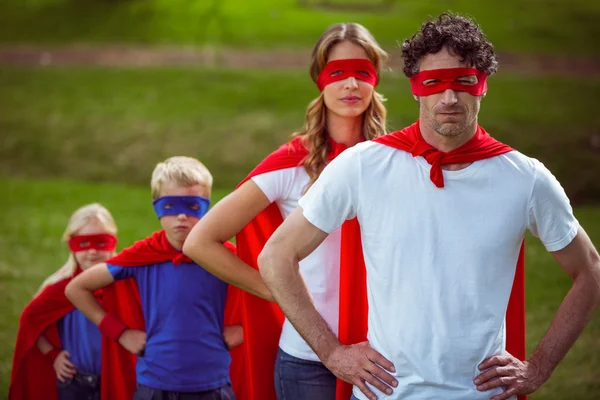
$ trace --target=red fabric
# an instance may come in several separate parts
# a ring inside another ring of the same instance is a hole
[[[394,132],[376,139],[374,141],[385,145],[409,152],[414,157],[420,156],[424,157],[431,166],[430,177],[431,181],[439,188],[444,187],[444,182],[442,170],[442,165],[451,164],[468,163],[496,156],[512,151],[513,149],[491,137],[482,127],[478,126],[476,134],[466,143],[458,148],[446,153],[439,151],[425,141],[422,136],[419,126],[419,120],[416,123],[400,131]]]
[[[98,328],[102,334],[115,341],[117,341],[121,335],[127,328],[125,324],[111,314],[107,312],[98,326]]]
[[[319,75],[317,82],[317,86],[321,92],[329,84],[352,77],[370,84],[375,87],[378,82],[377,70],[371,61],[367,59],[342,59],[328,62]]]
[[[412,93],[418,96],[427,96],[450,89],[457,91],[461,91],[469,93],[474,96],[480,96],[487,92],[487,75],[482,71],[475,68],[447,68],[445,69],[426,70],[418,73],[410,78]],[[474,84],[464,84],[456,79],[473,75],[477,77],[477,82]],[[433,83],[423,84],[427,80],[436,80]]]
[[[57,378],[51,361],[38,350],[36,342],[40,335],[44,334],[50,343],[57,349],[62,348],[56,324],[55,323],[75,308],[64,294],[65,287],[73,278],[68,278],[48,286],[26,306],[21,315],[13,361],[9,395],[9,400],[35,400],[39,399],[52,400],[58,400],[56,382]],[[101,381],[102,400],[117,399],[118,395],[105,386],[106,379]]]
[[[174,265],[178,265],[183,262],[190,263],[193,261],[175,248],[169,242],[163,229],[154,233],[149,237],[136,242],[131,246],[125,249],[115,256],[105,262],[108,264],[124,267],[132,267],[148,265],[169,261],[172,261]]]
[[[174,265],[192,261],[168,242],[165,232],[161,230],[125,249],[116,256],[106,261],[106,263],[125,267],[134,267],[148,265],[168,261],[172,261]],[[135,366],[137,357],[126,350],[116,342],[103,335],[103,360],[110,360],[102,365],[102,376],[110,378],[101,380],[118,394],[123,393],[123,397],[114,397],[115,400],[130,400],[135,390],[136,381]],[[134,279],[127,279],[117,281],[103,290],[103,305],[105,310],[121,321],[130,329],[145,330],[145,326],[138,287]],[[239,295],[230,285],[225,312],[225,325],[241,325]],[[232,362],[230,370],[233,389],[238,388],[243,377],[243,370],[239,367],[243,354],[238,348],[231,350]],[[235,253],[235,245],[228,242],[223,244],[231,251]]]
[[[242,292],[242,317],[244,329],[244,339],[243,350],[246,355],[245,375],[246,379],[242,394],[238,394],[239,400],[276,400],[273,381],[274,367],[284,316],[278,306],[246,292]],[[340,275],[340,308],[339,337],[343,343],[350,344],[366,340],[367,305],[366,290],[366,280],[355,278],[365,276],[364,264],[358,222],[354,220],[345,222],[342,228],[342,237]],[[239,257],[252,267],[258,269],[256,259],[269,238],[282,222],[283,218],[277,205],[273,202],[236,235]],[[290,143],[283,145],[264,160],[239,184],[241,185],[254,176],[269,172],[303,165],[304,160],[309,153],[302,144],[300,138],[296,138]],[[346,400],[350,397],[351,385],[338,380],[337,400]],[[330,141],[329,161],[341,153],[347,146]],[[356,296],[355,287],[362,286],[365,296]],[[363,325],[355,324],[358,316],[365,319]]]
[[[419,129],[419,120],[416,123],[404,129],[376,139],[373,141],[411,153],[413,157],[422,156],[432,165],[430,178],[438,188],[444,186],[442,170],[442,165],[456,163],[467,163],[492,157],[503,154],[513,149],[495,140],[482,128],[478,126],[476,135],[468,142],[462,146],[447,153],[440,152],[424,141]],[[515,276],[506,314],[506,321],[507,341],[506,348],[509,353],[521,360],[526,360],[526,351],[525,347],[526,339],[525,303],[524,246],[523,242],[517,264]],[[519,396],[519,400],[524,400],[527,396]]]

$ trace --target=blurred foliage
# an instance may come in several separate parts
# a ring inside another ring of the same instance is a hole
[[[264,157],[289,138],[290,134],[303,126],[305,106],[318,94],[306,71],[219,70],[199,68],[104,69],[97,68],[0,68],[0,132],[0,174],[15,176],[64,177],[87,180],[146,183],[155,163],[169,156],[182,154],[198,157],[213,171],[216,187],[233,187]],[[498,139],[545,163],[564,185],[575,203],[600,201],[600,151],[591,144],[600,132],[600,114],[596,110],[600,79],[539,77],[503,73],[490,78],[488,95],[482,103],[479,123]],[[388,127],[396,131],[415,121],[418,116],[417,105],[412,98],[407,80],[396,71],[383,76],[378,90],[388,98]]]
[[[250,47],[256,48],[295,47],[312,47],[327,26],[337,22],[350,21],[363,23],[388,51],[395,49],[398,42],[413,34],[425,18],[450,10],[474,17],[484,28],[488,36],[500,51],[508,51],[589,55],[599,53],[595,41],[600,35],[600,2],[585,0],[507,0],[503,1],[481,0],[288,0],[145,0],[0,0],[0,43],[35,43],[58,44],[118,43],[173,44]]]

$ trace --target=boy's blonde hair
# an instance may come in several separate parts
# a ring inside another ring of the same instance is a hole
[[[162,185],[166,182],[174,182],[178,185],[186,187],[192,186],[198,184],[204,187],[210,196],[213,181],[213,177],[205,165],[195,158],[183,156],[175,156],[167,159],[156,166],[153,172],[151,182],[151,191],[153,200],[157,199],[160,195]]]
[[[77,235],[79,231],[94,219],[98,220],[104,228],[106,232],[113,235],[117,236],[117,226],[110,212],[105,207],[98,203],[93,203],[81,207],[73,213],[63,234],[62,239],[67,244],[72,237]],[[73,276],[77,268],[77,263],[72,252],[69,257],[63,266],[43,282],[38,292],[39,293],[47,286],[58,282],[69,277]]]

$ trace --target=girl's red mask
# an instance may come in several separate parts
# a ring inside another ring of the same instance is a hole
[[[443,92],[449,89],[457,91],[467,92],[474,96],[482,96],[487,90],[487,76],[484,72],[474,68],[448,68],[446,69],[439,69],[422,71],[410,78],[412,89],[412,93],[417,96],[428,96],[437,93]],[[463,83],[458,80],[460,78],[470,77],[468,76],[477,76],[477,82],[472,84],[470,83]],[[426,84],[422,83],[429,80],[434,80]]]
[[[352,77],[370,84],[376,86],[378,82],[377,70],[371,61],[367,59],[343,59],[328,62],[320,73],[316,84],[321,92],[328,85],[334,82],[343,80]]]
[[[98,251],[114,251],[116,247],[117,240],[115,236],[108,234],[96,234],[94,235],[80,235],[74,236],[69,240],[68,244],[70,249],[73,253],[87,250],[94,249]]]

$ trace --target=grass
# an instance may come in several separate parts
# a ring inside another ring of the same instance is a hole
[[[0,321],[0,343],[5,343],[0,348],[0,398],[6,398],[8,386],[18,320],[21,311],[44,279],[65,262],[68,253],[60,238],[72,211],[83,204],[97,201],[107,206],[113,214],[119,227],[119,249],[159,228],[151,207],[149,189],[145,187],[119,184],[96,184],[65,180],[27,180],[0,178],[0,189],[5,196],[0,197],[0,224],[3,228],[0,234],[0,304],[3,304]],[[598,398],[600,394],[600,385],[597,374],[600,364],[600,312],[596,312],[590,323],[570,353],[556,370],[553,376],[532,400],[555,400],[568,398],[573,400]],[[528,240],[527,255],[528,353],[530,354],[545,332],[557,308],[570,286],[570,278],[560,269],[538,241],[531,238]],[[595,243],[600,242],[600,207],[576,208],[576,215]],[[213,200],[218,201],[228,190],[215,190]]]
[[[586,0],[509,0],[501,2],[489,0],[474,1],[470,0],[265,0],[249,2],[245,0],[163,0],[144,1],[121,0],[0,0],[0,43],[88,44],[96,43],[174,44],[247,47],[255,48],[296,47],[312,47],[325,28],[333,23],[351,21],[363,23],[388,51],[396,48],[396,42],[412,35],[426,18],[450,10],[472,16],[482,25],[492,42],[502,51],[590,55],[597,54],[594,38],[600,36],[600,29],[596,22],[600,13],[600,4]]]
[[[171,155],[188,155],[200,158],[213,172],[217,186],[233,187],[266,155],[302,126],[306,104],[319,93],[305,71],[281,71],[219,70],[195,68],[102,69],[98,68],[0,68],[0,131],[0,175],[31,177],[58,177],[85,180],[145,184],[154,164]],[[600,171],[598,167],[598,151],[591,146],[592,136],[599,133],[600,117],[595,105],[600,84],[599,79],[542,77],[501,74],[490,79],[490,90],[482,105],[479,122],[497,138],[527,154],[541,159],[563,183],[572,199],[578,203],[600,200]],[[384,75],[378,90],[388,98],[388,124],[391,130],[399,129],[413,122],[418,116],[417,106],[411,96],[408,82],[395,71]]]

